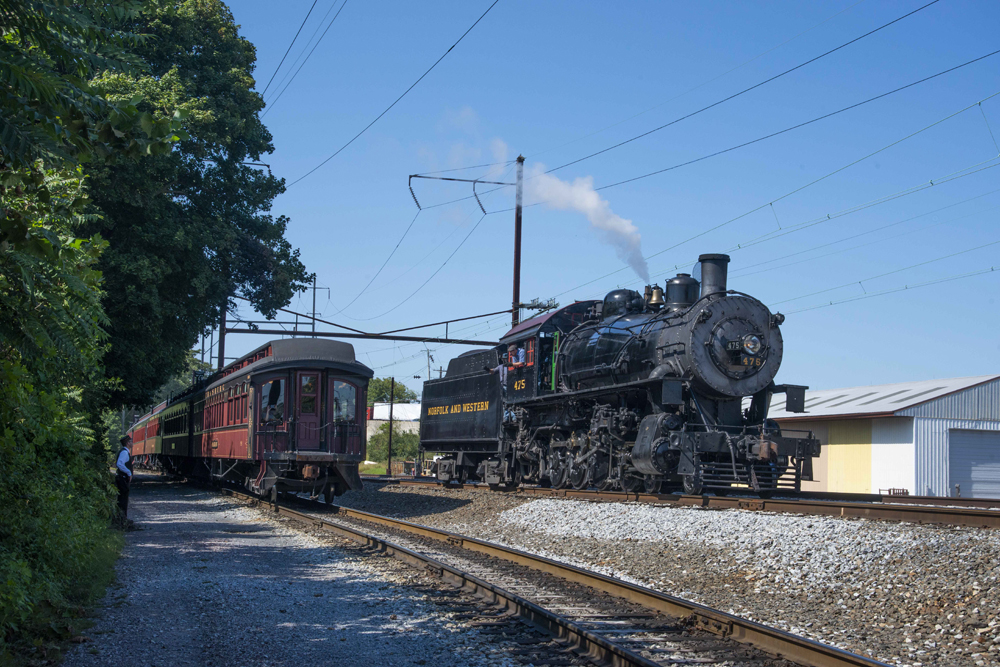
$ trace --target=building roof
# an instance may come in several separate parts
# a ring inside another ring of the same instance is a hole
[[[784,394],[777,394],[773,396],[769,413],[770,418],[786,420],[804,420],[842,418],[855,418],[898,415],[917,406],[988,383],[1000,380],[1000,375],[985,375],[980,376],[879,385],[823,390],[806,390],[805,413],[789,413],[784,410],[786,398]]]
[[[419,421],[421,413],[421,404],[417,403],[408,404],[398,403],[393,403],[393,421]],[[376,402],[374,406],[373,420],[389,420],[389,404]]]

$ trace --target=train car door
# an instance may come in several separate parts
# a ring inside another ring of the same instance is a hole
[[[328,395],[329,403],[327,411],[328,418],[328,439],[330,453],[361,455],[363,441],[359,416],[359,398],[361,394],[355,385],[342,379],[330,378]]]
[[[299,371],[297,375],[297,383],[298,393],[296,407],[296,449],[301,450],[318,450],[320,446],[320,426],[319,373],[315,371]]]
[[[286,452],[288,442],[286,404],[286,383],[285,376],[274,376],[261,378],[260,383],[259,403],[257,410],[255,429],[255,442],[259,454],[270,452]]]

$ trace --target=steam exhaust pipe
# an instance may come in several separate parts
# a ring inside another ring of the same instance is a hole
[[[703,254],[698,258],[701,265],[701,297],[717,293],[725,293],[727,289],[728,264],[731,258],[725,254]]]

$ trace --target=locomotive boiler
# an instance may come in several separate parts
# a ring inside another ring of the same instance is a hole
[[[784,432],[767,415],[774,394],[784,394],[786,411],[803,412],[805,386],[774,384],[784,351],[780,327],[785,318],[751,296],[727,288],[728,255],[701,255],[694,271],[645,288],[644,294],[628,289],[612,290],[603,301],[582,301],[526,321],[511,329],[494,349],[470,352],[451,361],[446,377],[423,384],[420,450],[438,455],[437,474],[441,480],[479,478],[492,485],[539,484],[564,487],[653,492],[679,487],[689,494],[745,488],[765,496],[779,489],[799,491],[803,480],[812,480],[812,459],[820,455],[820,443],[810,432]]]

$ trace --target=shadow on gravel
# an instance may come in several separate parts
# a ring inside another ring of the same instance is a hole
[[[353,664],[357,665],[462,664],[446,654],[440,636],[450,633],[413,598],[420,596],[395,585],[372,580],[371,570],[351,564],[365,552],[346,553],[326,546],[304,546],[265,521],[255,522],[237,509],[235,517],[225,501],[215,507],[215,498],[206,491],[154,481],[138,492],[136,500],[143,505],[143,531],[130,534],[126,557],[130,563],[128,604],[123,596],[108,607],[109,630],[127,627],[128,640],[114,648],[101,641],[92,653],[78,653],[69,665],[126,664],[202,664],[231,665],[262,664],[275,666]]]

